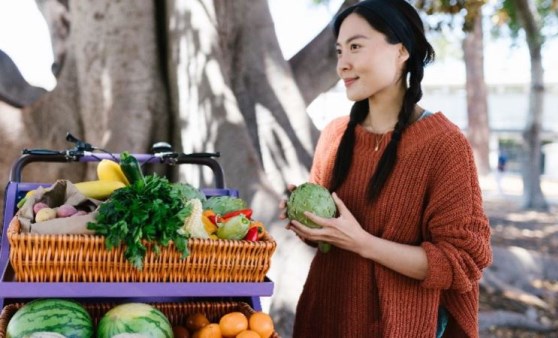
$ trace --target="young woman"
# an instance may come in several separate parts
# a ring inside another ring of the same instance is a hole
[[[335,119],[323,130],[315,152],[310,181],[326,186],[332,192],[338,208],[338,218],[325,219],[308,213],[309,218],[321,225],[322,229],[310,229],[293,220],[286,226],[308,243],[323,241],[333,245],[329,253],[316,252],[297,309],[293,337],[352,337],[478,337],[477,315],[481,272],[491,261],[490,228],[483,210],[482,198],[471,148],[462,132],[441,113],[432,113],[416,105],[422,95],[421,84],[424,66],[434,59],[434,51],[425,38],[422,22],[415,9],[404,0],[370,0],[360,2],[341,13],[334,21],[338,57],[337,72],[345,84],[348,98],[355,102],[349,115]]]

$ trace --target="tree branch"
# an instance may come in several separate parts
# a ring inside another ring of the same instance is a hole
[[[295,80],[303,96],[304,100],[307,106],[322,93],[332,88],[339,81],[335,68],[337,60],[337,56],[333,47],[335,43],[335,38],[329,24],[309,43],[289,60],[289,63],[295,78]],[[345,0],[338,11],[338,13],[353,4],[359,2],[356,0]]]

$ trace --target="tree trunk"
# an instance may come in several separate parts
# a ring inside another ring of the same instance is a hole
[[[160,65],[156,35],[155,9],[154,2],[147,2],[98,0],[84,1],[70,1],[72,21],[72,33],[75,49],[79,95],[79,108],[84,128],[84,137],[87,141],[107,148],[111,151],[122,151],[143,152],[149,150],[153,141],[167,140],[169,125],[167,102]]]
[[[228,185],[240,190],[242,194],[267,221],[276,216],[278,199],[288,183],[301,183],[307,179],[315,141],[315,128],[305,110],[306,105],[287,62],[282,56],[266,0],[238,1],[198,1],[177,0],[167,2],[169,75],[170,79],[171,105],[176,124],[181,126],[179,134],[181,148],[186,152],[205,150],[221,152],[220,162],[224,168]],[[180,173],[193,184],[206,181],[207,177],[201,170],[189,169]]]
[[[478,170],[480,175],[485,175],[490,172],[489,155],[489,144],[490,130],[488,116],[487,89],[484,77],[484,53],[483,38],[482,15],[477,15],[474,21],[473,30],[468,32],[463,42],[464,57],[466,73],[467,110],[468,126],[467,133],[473,149]]]
[[[542,24],[534,2],[529,0],[514,0],[518,15],[519,21],[525,31],[530,55],[531,69],[531,82],[529,98],[529,109],[527,123],[523,134],[524,142],[524,156],[522,172],[524,189],[523,196],[523,207],[527,209],[544,210],[548,210],[548,205],[543,194],[541,187],[540,175],[542,171],[541,164],[541,141],[542,119],[545,87],[544,86],[544,72],[542,64],[542,56],[541,52],[544,39],[540,32],[540,28]]]
[[[30,147],[64,149],[72,146],[65,142],[66,132],[70,132],[89,143],[112,152],[147,152],[153,142],[168,139],[169,122],[167,111],[167,99],[164,89],[157,49],[154,9],[153,3],[142,4],[134,2],[101,0],[103,1],[71,1],[68,6],[71,10],[68,16],[46,16],[46,20],[65,20],[69,17],[71,28],[69,35],[52,34],[54,46],[64,46],[59,54],[64,61],[59,74],[57,87],[33,105],[25,108],[24,120]],[[41,170],[38,182],[49,182],[61,177],[76,181],[94,178],[94,170],[76,170],[65,165],[49,165]],[[57,22],[49,22],[49,27],[57,27]],[[58,37],[68,41],[57,41]]]

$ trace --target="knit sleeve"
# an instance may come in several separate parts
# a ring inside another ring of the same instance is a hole
[[[312,165],[310,173],[310,182],[319,184],[324,186],[328,185],[340,138],[346,127],[348,120],[348,116],[344,116],[332,120],[323,130],[318,140],[315,151]]]
[[[490,245],[490,229],[488,220],[483,210],[482,197],[471,148],[465,137],[460,132],[457,137],[443,137],[437,146],[436,156],[437,160],[431,176],[428,200],[425,216],[427,239],[422,245],[426,252],[428,261],[428,269],[426,278],[422,283],[423,287],[430,288],[453,289],[459,292],[466,292],[471,290],[481,277],[482,269],[491,264],[492,256]]]

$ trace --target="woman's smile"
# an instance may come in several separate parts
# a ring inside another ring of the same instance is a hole
[[[347,78],[343,79],[345,86],[346,87],[348,88],[349,87],[357,80],[358,80],[358,77],[355,77],[351,78]]]

